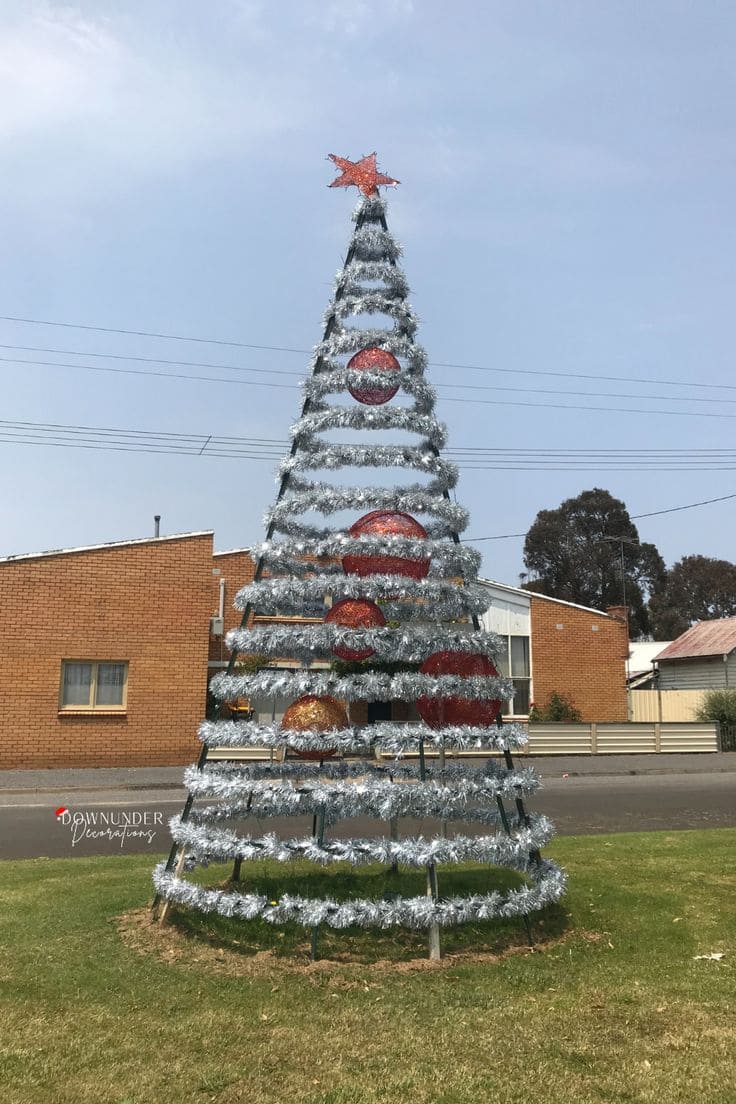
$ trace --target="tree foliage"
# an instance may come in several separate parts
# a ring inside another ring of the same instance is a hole
[[[736,616],[736,564],[723,560],[700,555],[691,555],[684,557],[671,568],[661,591],[653,596],[651,604],[651,620],[655,637],[661,639],[673,639],[685,631],[696,621]]]
[[[736,726],[736,689],[722,689],[718,690],[711,690],[706,693],[696,713],[696,720],[701,721],[714,721],[725,727]]]
[[[621,539],[623,539],[624,577],[631,635],[635,638],[647,634],[650,629],[648,600],[663,587],[666,574],[664,561],[654,545],[639,541],[638,531],[622,501],[615,498],[606,490],[593,488],[563,502],[557,509],[540,511],[526,536],[524,548],[524,563],[535,578],[526,584],[526,588],[554,597],[600,609],[622,604]]]
[[[575,723],[581,721],[581,714],[569,698],[555,691],[550,694],[545,706],[541,707],[535,704],[530,710],[529,719],[530,723],[551,722]]]

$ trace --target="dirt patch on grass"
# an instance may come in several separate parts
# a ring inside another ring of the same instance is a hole
[[[403,960],[384,959],[368,962],[364,957],[347,952],[310,962],[308,940],[298,947],[293,955],[278,954],[271,950],[239,949],[235,946],[219,945],[210,937],[200,937],[178,927],[175,918],[170,923],[162,925],[153,920],[151,910],[147,907],[128,911],[113,919],[123,943],[137,954],[154,957],[173,966],[188,968],[203,968],[208,971],[232,976],[261,977],[281,972],[324,978],[325,973],[335,975],[331,983],[350,986],[357,983],[338,976],[340,968],[358,966],[370,971],[400,973],[441,970],[469,964],[493,964],[512,956],[531,956],[560,945],[574,935],[589,942],[598,942],[601,937],[597,932],[568,930],[561,934],[539,936],[531,947],[521,931],[518,943],[507,944],[499,953],[467,951],[444,953],[439,963],[420,956]]]

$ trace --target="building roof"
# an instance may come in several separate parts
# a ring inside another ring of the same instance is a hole
[[[656,662],[702,656],[727,655],[736,649],[736,617],[707,621],[701,621],[693,626],[670,644],[655,657]]]
[[[634,678],[642,674],[652,672],[652,664],[654,660],[662,651],[670,646],[671,641],[637,641],[630,644],[629,657],[629,677]]]
[[[619,620],[615,616],[604,611],[546,595],[542,593],[501,583],[494,580],[478,577],[478,583],[491,587],[495,587],[506,592],[525,597],[529,599],[534,598],[585,611],[612,620]]]
[[[237,554],[250,553],[251,551],[251,546],[244,547],[240,547],[222,550],[213,552],[213,556],[224,556]]]
[[[24,553],[0,558],[0,564],[6,564],[33,559],[103,550],[119,549],[125,547],[146,544],[158,544],[169,541],[203,537],[214,536],[214,530],[198,531],[154,537],[154,536],[86,546],[82,546],[31,553]]]

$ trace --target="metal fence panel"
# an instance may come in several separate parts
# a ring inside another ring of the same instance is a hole
[[[657,722],[694,722],[705,691],[701,690],[633,690],[629,692],[629,704],[631,721],[636,723]]]
[[[664,723],[622,723],[536,724],[529,726],[528,753],[534,755],[647,754],[681,752],[695,752],[710,753],[718,751],[718,726],[714,723],[678,722]],[[733,736],[736,743],[736,729]]]
[[[602,754],[625,754],[654,753],[657,749],[655,724],[629,723],[597,724],[597,753]]]
[[[534,755],[557,754],[592,754],[591,726],[587,724],[562,724],[551,723],[529,725],[529,743],[527,747],[528,753]]]

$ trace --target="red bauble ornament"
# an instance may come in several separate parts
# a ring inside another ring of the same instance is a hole
[[[447,725],[493,726],[502,704],[501,700],[473,699],[452,697],[444,699],[418,698],[417,709],[423,720],[432,728],[437,729]],[[419,668],[421,673],[435,676],[450,674],[466,677],[475,676],[498,676],[497,670],[488,657],[482,654],[451,651],[442,651],[430,655]]]
[[[356,599],[346,598],[335,603],[325,617],[326,622],[352,628],[363,628],[384,626],[386,622],[383,612],[373,601],[366,599]],[[353,649],[347,646],[336,646],[331,649],[335,656],[347,661],[359,661],[368,658],[374,654],[375,650],[371,648]]]
[[[355,354],[347,364],[349,370],[360,370],[377,369],[397,372],[401,370],[399,362],[391,353],[384,349],[376,347],[369,347]],[[364,387],[349,386],[348,390],[356,400],[366,405],[383,405],[395,396],[399,389],[398,384],[385,387]]]
[[[343,556],[342,563],[345,574],[351,575],[366,576],[376,574],[384,574],[404,576],[421,579],[429,575],[430,559],[413,559],[396,555],[379,554],[351,554]],[[357,537],[365,535],[398,535],[425,539],[427,534],[423,526],[406,513],[396,511],[376,510],[365,515],[355,522],[349,531],[350,536]]]
[[[288,707],[281,720],[281,729],[303,732],[328,732],[349,727],[349,719],[344,706],[331,696],[306,695],[299,698]],[[336,749],[308,751],[297,751],[296,755],[301,759],[318,760],[334,755]]]

